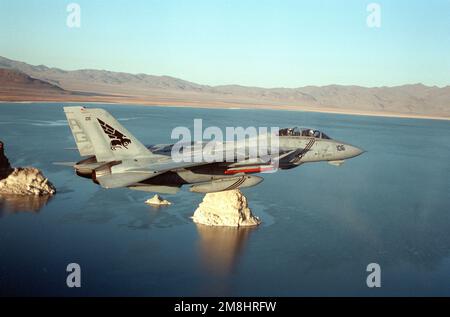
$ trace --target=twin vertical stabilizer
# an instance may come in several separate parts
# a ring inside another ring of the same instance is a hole
[[[102,109],[94,109],[75,106],[77,107],[64,107],[64,111],[77,146],[81,156],[95,155],[98,162],[117,161],[124,159],[130,159],[153,156],[153,154],[113,117],[106,111]]]

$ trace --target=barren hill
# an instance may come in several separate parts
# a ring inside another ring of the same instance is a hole
[[[158,76],[86,69],[71,71],[48,67],[43,65],[34,66],[29,64],[0,57],[0,68],[17,71],[28,75],[28,81],[39,80],[40,83],[14,81],[10,74],[4,70],[0,73],[2,85],[0,100],[55,100],[55,94],[60,94],[60,101],[95,101],[151,104],[223,107],[275,108],[282,109],[341,112],[392,115],[450,117],[450,85],[442,88],[427,86],[420,84],[391,87],[369,87],[336,85],[322,86],[310,86],[295,88],[270,88],[248,87],[236,85],[211,86],[198,84],[168,76]],[[22,87],[23,94],[15,95],[18,85]],[[49,98],[45,99],[45,94],[49,94]]]
[[[8,87],[8,88],[12,88],[16,87],[21,88],[26,87],[33,90],[36,89],[47,90],[53,93],[63,93],[65,90],[57,86],[41,80],[33,78],[27,75],[16,70],[8,69],[0,69],[0,87],[4,89]]]
[[[42,80],[33,78],[19,71],[11,69],[0,69],[0,95],[4,98],[10,98],[13,100],[17,100],[18,95],[22,97],[37,96],[63,96],[69,94],[65,90],[55,85],[49,83]]]

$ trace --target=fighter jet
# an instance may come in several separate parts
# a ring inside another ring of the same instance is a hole
[[[183,185],[190,185],[190,192],[206,193],[223,191],[254,186],[260,183],[263,178],[254,174],[281,169],[291,169],[305,163],[325,161],[334,165],[340,165],[346,160],[362,154],[363,150],[355,146],[332,139],[320,131],[311,129],[289,128],[280,129],[273,134],[263,135],[269,143],[278,141],[277,151],[268,152],[264,157],[250,157],[246,154],[236,155],[240,148],[233,149],[232,160],[229,155],[223,155],[225,159],[218,161],[174,160],[173,156],[174,144],[165,144],[145,146],[137,139],[104,109],[88,108],[78,107],[63,107],[80,155],[87,157],[71,165],[78,176],[90,179],[104,188],[119,188],[124,187],[134,190],[172,194],[178,192]],[[183,157],[192,157],[199,145],[193,142],[180,147]],[[244,149],[249,145],[245,142]]]

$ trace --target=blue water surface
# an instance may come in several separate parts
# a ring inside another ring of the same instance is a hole
[[[450,295],[450,121],[373,117],[301,112],[231,109],[224,110],[120,105],[89,105],[106,108],[144,144],[169,143],[172,129],[178,126],[193,127],[194,118],[202,118],[204,126],[300,126],[318,128],[333,138],[361,147],[368,152],[337,167],[324,163],[305,164],[295,169],[262,175],[266,180],[258,186],[243,190],[254,213],[262,218],[264,224],[253,229],[210,228],[194,224],[190,218],[202,199],[202,195],[190,193],[186,188],[176,195],[163,195],[174,204],[160,209],[143,204],[152,194],[123,189],[105,190],[88,180],[76,176],[71,168],[53,165],[54,161],[78,161],[78,151],[66,150],[75,146],[62,109],[63,104],[0,104],[0,138],[6,145],[6,153],[14,166],[34,166],[42,170],[59,191],[51,200],[0,197],[0,294],[40,296],[48,295],[201,296],[360,296]],[[82,288],[66,287],[66,266],[73,262],[81,265]],[[381,267],[381,288],[369,289],[366,284],[368,263],[378,263]]]

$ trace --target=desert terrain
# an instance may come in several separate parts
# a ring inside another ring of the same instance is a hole
[[[308,86],[296,88],[271,88],[249,87],[236,85],[214,86],[202,85],[169,76],[156,76],[144,74],[134,74],[89,69],[70,71],[40,65],[36,66],[0,57],[0,102],[43,102],[110,103],[212,108],[234,108],[290,110],[393,117],[400,117],[442,119],[450,120],[450,86],[442,87],[432,87],[419,84],[390,87],[369,87],[336,85],[320,86]]]

